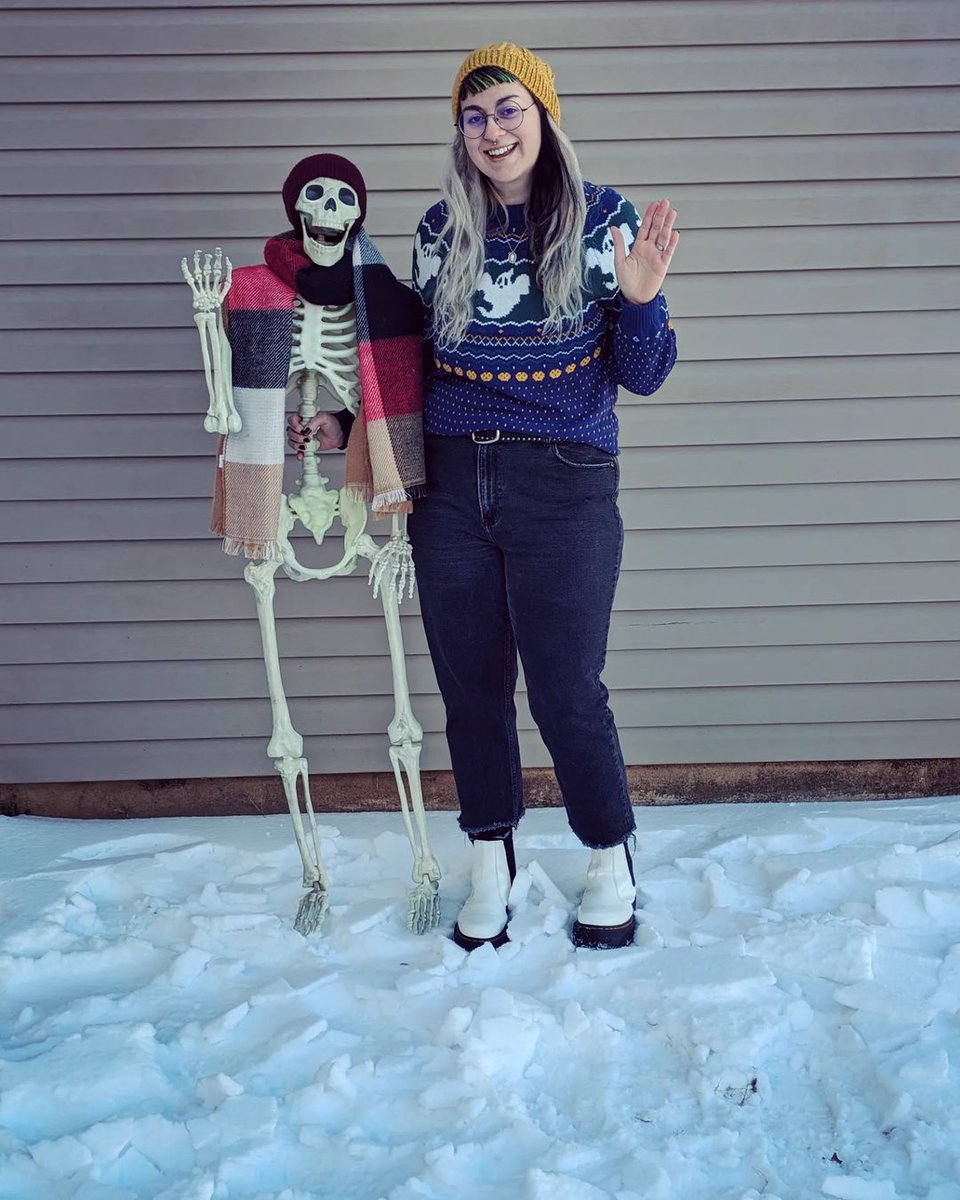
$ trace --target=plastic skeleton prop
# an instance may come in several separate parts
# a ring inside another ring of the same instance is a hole
[[[294,925],[303,935],[317,930],[328,908],[328,881],[322,858],[301,735],[293,728],[281,679],[273,606],[277,568],[297,583],[352,574],[360,558],[370,561],[369,581],[383,605],[393,675],[395,714],[388,727],[389,749],[405,825],[414,855],[414,889],[409,893],[408,927],[424,933],[439,923],[439,867],[432,853],[426,827],[419,771],[422,730],[411,709],[398,608],[404,592],[413,593],[413,572],[404,514],[393,513],[391,538],[380,547],[366,531],[367,505],[348,487],[330,491],[318,468],[314,440],[305,447],[299,490],[279,497],[279,524],[274,541],[275,556],[247,564],[243,575],[255,592],[274,725],[267,751],[281,777],[302,861],[305,893]],[[295,252],[308,258],[307,273],[324,290],[337,271],[339,291],[350,276],[349,248],[362,223],[365,194],[362,177],[352,164],[331,154],[303,160],[292,170],[283,190],[289,216],[296,222]],[[292,303],[292,344],[285,390],[299,389],[299,415],[304,422],[316,414],[321,384],[355,417],[363,401],[355,303],[314,303],[302,296],[298,285]],[[273,278],[265,268],[240,268],[230,302],[226,296],[234,283],[231,265],[218,248],[214,255],[194,252],[192,270],[184,258],[180,269],[193,294],[194,318],[199,330],[209,402],[204,428],[238,441],[258,436],[252,427],[260,417],[247,416],[248,432],[236,407],[232,384],[234,359],[240,351],[241,321],[226,335],[224,308],[231,320],[239,286],[248,278]],[[343,555],[335,565],[314,569],[299,563],[289,538],[298,520],[320,544],[338,517],[344,529]],[[271,431],[274,456],[283,457],[282,395],[280,429]],[[330,177],[337,166],[347,180]],[[315,172],[318,164],[331,173]]]

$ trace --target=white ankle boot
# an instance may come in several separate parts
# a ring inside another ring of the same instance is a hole
[[[633,942],[636,924],[634,912],[636,889],[631,858],[627,846],[623,844],[607,849],[592,850],[585,888],[572,933],[572,939],[575,946],[598,949],[621,947]]]
[[[507,942],[507,903],[512,882],[516,872],[512,835],[505,839],[491,841],[477,840],[473,842],[472,889],[459,915],[454,931],[454,941],[465,950],[473,950],[488,942],[497,948]]]

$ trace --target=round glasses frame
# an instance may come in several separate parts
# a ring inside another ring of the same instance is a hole
[[[523,107],[513,102],[503,102],[490,114],[474,105],[462,110],[455,125],[464,137],[475,139],[485,135],[489,121],[493,120],[500,130],[510,132],[518,128],[522,124],[523,116],[534,104]],[[477,128],[472,131],[465,127],[467,117],[477,119]],[[515,110],[519,114],[516,118],[503,115],[503,110]],[[482,126],[479,124],[482,117]]]

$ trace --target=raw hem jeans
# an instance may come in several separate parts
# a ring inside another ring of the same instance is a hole
[[[514,696],[520,652],[530,709],[551,756],[571,827],[587,847],[602,848],[623,843],[635,828],[621,749],[601,674],[622,550],[623,530],[617,505],[618,465],[615,456],[584,444],[505,442],[477,446],[468,438],[427,436],[427,494],[416,501],[409,523],[424,625],[447,716],[446,732],[461,807],[460,826],[469,835],[516,827],[524,808]]]

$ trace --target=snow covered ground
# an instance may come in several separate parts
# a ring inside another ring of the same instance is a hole
[[[332,908],[322,933],[306,941],[291,929],[299,894],[298,860],[286,817],[207,818],[118,822],[0,819],[0,1192],[1,1200],[447,1200],[798,1200],[824,1196],[850,1200],[959,1200],[960,1190],[960,799],[906,802],[673,807],[638,810],[639,927],[635,946],[616,952],[574,951],[566,935],[587,859],[556,810],[532,811],[521,825],[511,944],[466,955],[448,937],[468,883],[469,850],[448,813],[429,818],[444,876],[442,929],[419,938],[404,929],[410,851],[396,815],[324,816],[324,849],[333,884]]]

